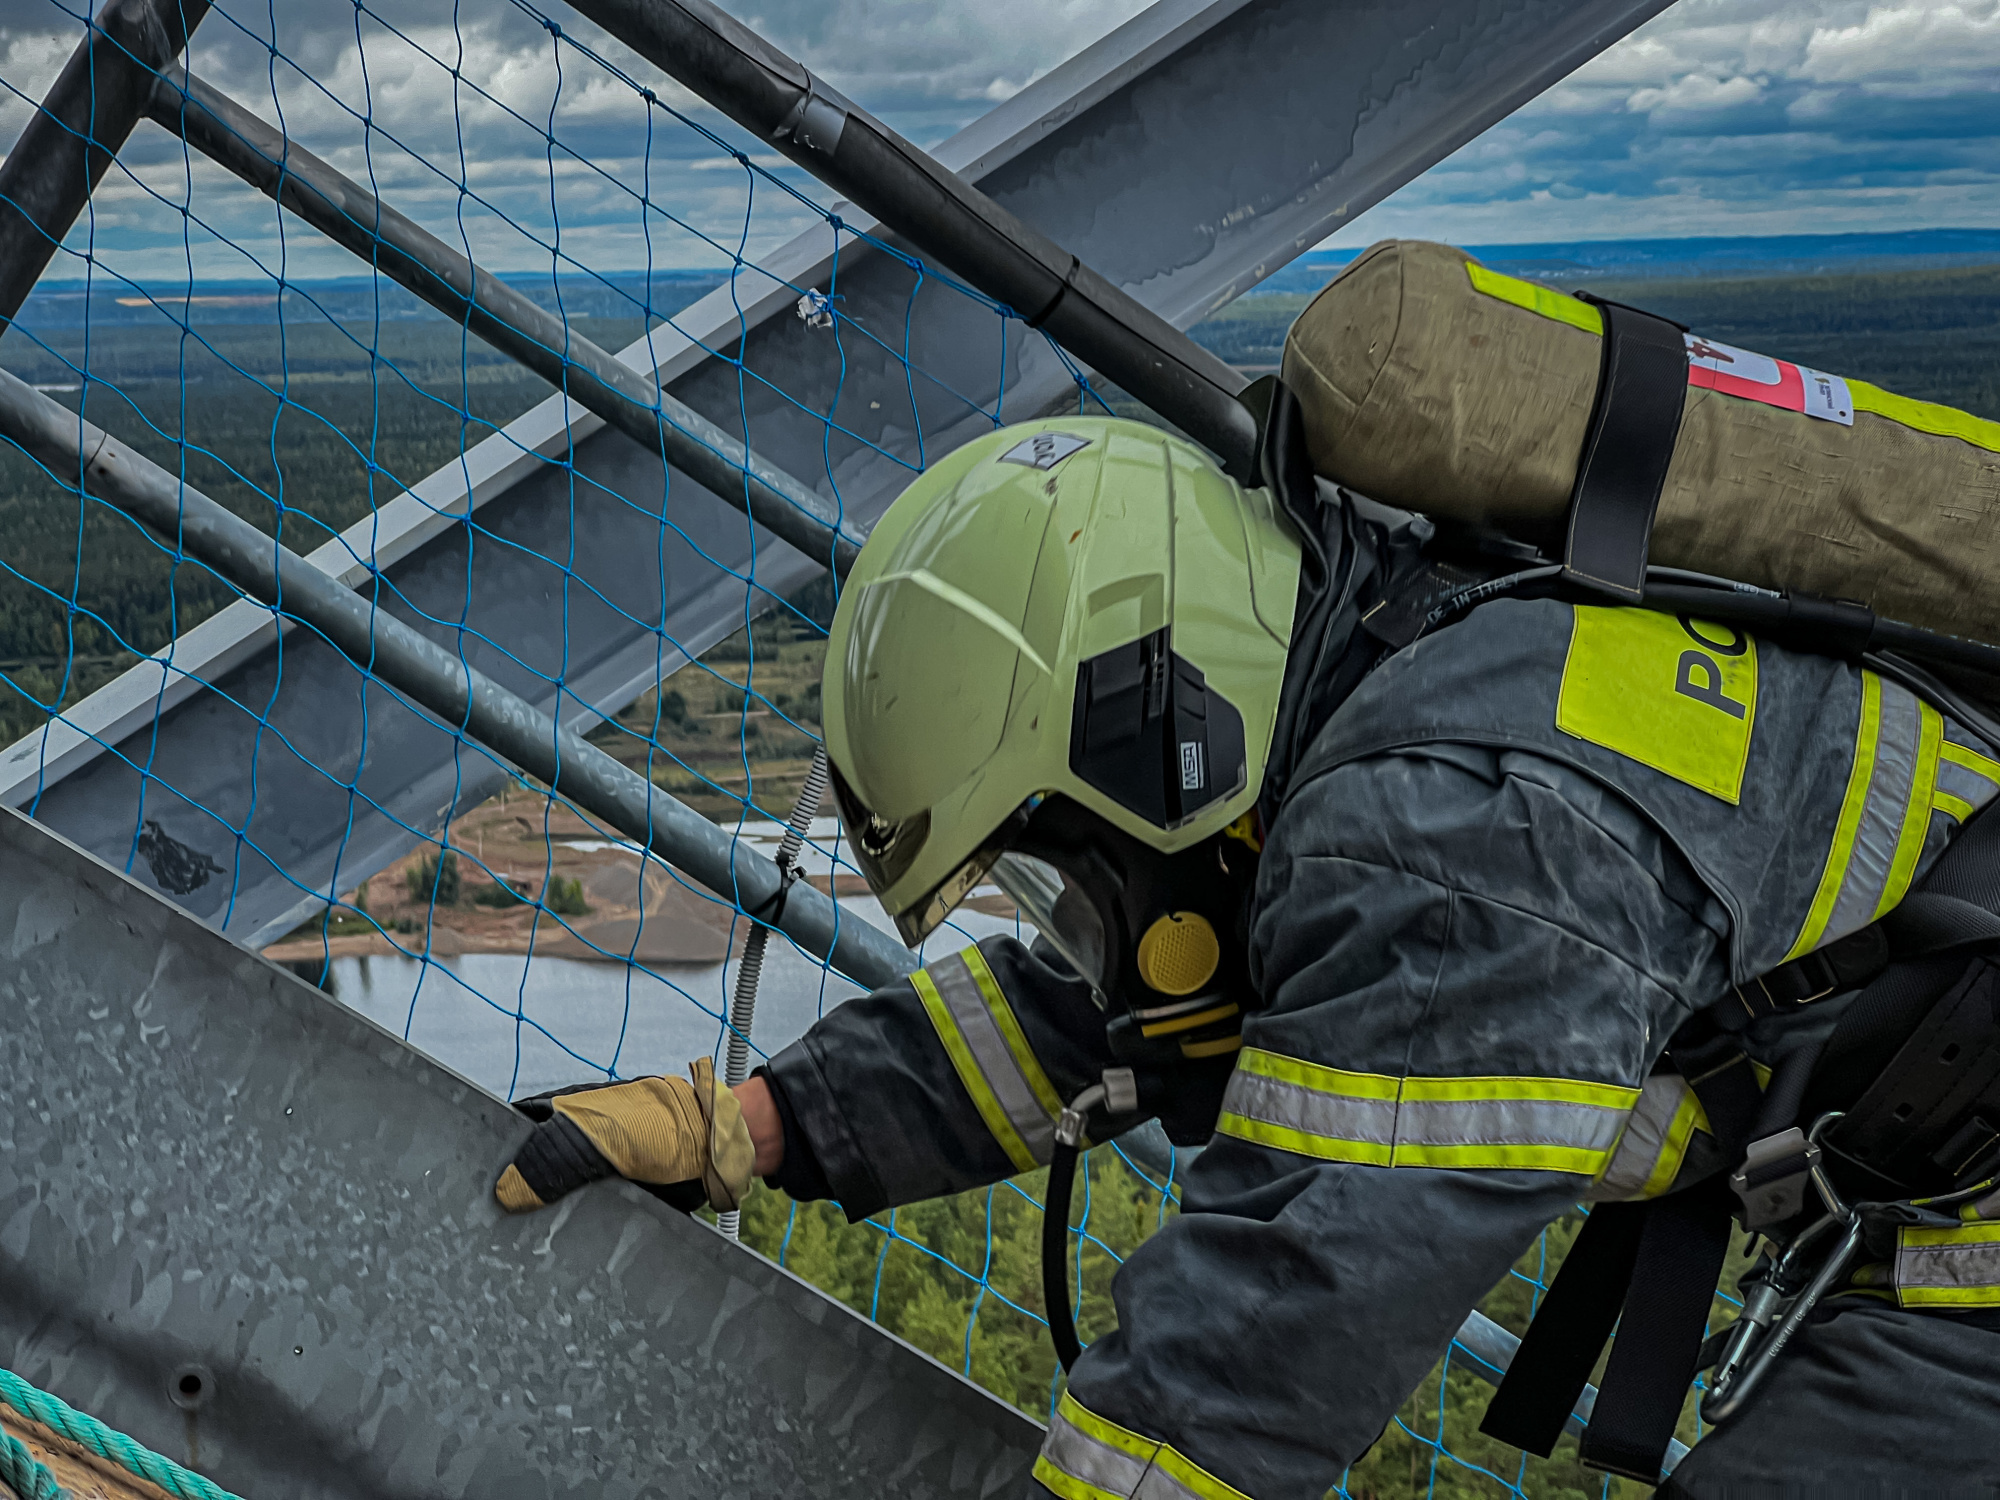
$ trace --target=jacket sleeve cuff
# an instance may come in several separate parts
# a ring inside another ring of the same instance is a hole
[[[851,1223],[888,1207],[888,1198],[861,1150],[811,1050],[810,1038],[803,1038],[775,1054],[763,1069],[773,1086],[786,1136],[786,1161],[770,1184],[799,1199],[830,1198],[837,1201]],[[796,1181],[801,1191],[793,1191],[792,1152],[802,1144],[805,1158]]]

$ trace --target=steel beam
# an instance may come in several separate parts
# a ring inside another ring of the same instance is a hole
[[[1214,450],[1236,478],[1254,482],[1255,422],[1235,397],[1247,381],[1080,259],[839,94],[795,61],[706,0],[570,0],[576,9],[760,138],[766,140],[928,257],[1021,314],[1031,328],[1042,328],[1081,360]]]
[[[0,809],[0,1294],[0,1360],[28,1381],[254,1500],[473,1500],[558,1495],[580,1500],[699,1495],[706,1500],[992,1500],[1023,1495],[1042,1429],[1026,1417],[769,1262],[625,1183],[596,1183],[541,1214],[505,1217],[491,1200],[493,1178],[530,1130],[514,1111],[276,967],[242,950],[64,840]]]
[[[210,6],[210,0],[108,0],[0,167],[0,333],[5,331],[83,209],[91,193],[145,111],[157,70],[176,59]]]
[[[539,375],[582,407],[715,494],[735,503],[780,539],[844,576],[859,549],[857,540],[839,535],[839,518],[816,492],[745,449],[744,445],[521,294],[199,79],[176,66],[156,79],[148,104],[151,118],[498,350]]]
[[[363,671],[396,689],[437,719],[530,774],[731,903],[761,913],[805,951],[869,989],[889,984],[917,966],[914,955],[880,930],[856,918],[843,921],[832,898],[803,883],[789,891],[779,864],[755,856],[720,828],[439,646],[165,470],[6,372],[0,370],[0,433],[54,474],[78,474],[81,493],[123,512],[246,594],[301,622]]]
[[[938,160],[1178,327],[1212,312],[1661,8],[1659,0],[1163,0],[939,147]],[[281,931],[404,853],[413,838],[498,788],[498,776],[456,758],[450,735],[360,689],[350,665],[319,641],[275,639],[267,614],[245,607],[219,616],[0,757],[0,795],[145,878],[153,873],[135,846],[148,822],[221,872],[175,899],[251,942]],[[582,729],[739,625],[763,599],[723,569],[748,570],[778,593],[805,583],[818,569],[573,406],[554,398],[313,554],[319,567],[356,585],[376,566],[403,600],[391,609],[545,711]],[[620,358],[793,474],[811,479],[858,535],[907,480],[920,449],[929,458],[991,425],[965,398],[991,402],[1004,380],[1008,417],[1032,416],[1078,396],[1064,365],[1041,342],[1012,338],[1002,359],[992,314],[931,282],[910,302],[913,277],[901,263],[820,226],[695,307]],[[811,330],[791,314],[800,287],[828,288],[837,246],[843,326]],[[751,380],[710,352],[738,343]],[[843,429],[829,435],[810,413],[834,411]],[[907,312],[915,369],[899,361]],[[385,810],[355,803],[349,777]]]

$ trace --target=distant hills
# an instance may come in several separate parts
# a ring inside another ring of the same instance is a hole
[[[1493,268],[1526,279],[1576,284],[1598,279],[1647,280],[1710,277],[1730,278],[1923,270],[2000,263],[2000,229],[1935,229],[1883,233],[1671,238],[1465,246],[1468,251]],[[1309,252],[1263,282],[1253,295],[1315,292],[1334,272],[1360,255],[1360,249]]]
[[[1515,276],[1569,285],[1604,279],[1732,278],[1938,269],[2000,263],[2000,229],[1932,229],[1885,233],[1671,238],[1466,246],[1485,263]],[[102,278],[93,288],[75,281],[38,287],[20,314],[24,328],[45,330],[142,326],[187,320],[197,324],[276,324],[282,304],[285,322],[430,320],[440,316],[389,281],[353,276],[295,283],[281,291],[268,279],[139,288]],[[729,280],[729,271],[712,269],[666,269],[586,275],[507,274],[502,278],[543,306],[575,317],[636,319],[648,308],[655,317],[669,317]],[[1267,279],[1251,295],[1312,293],[1361,252],[1357,249],[1309,252]],[[760,295],[769,285],[753,267],[741,273]]]
[[[183,320],[196,325],[277,324],[281,305],[286,323],[340,322],[345,325],[442,319],[440,314],[386,278],[348,277],[293,282],[282,290],[270,279],[221,281],[142,288],[106,277],[91,286],[74,282],[38,286],[22,309],[19,321],[30,330],[77,329],[89,324],[106,327],[170,326]],[[614,272],[601,275],[503,275],[499,277],[551,312],[561,310],[571,317],[636,319],[647,309],[656,317],[670,317],[729,279],[725,270],[664,269],[651,272]],[[745,283],[761,296],[771,284],[760,272],[745,268]]]

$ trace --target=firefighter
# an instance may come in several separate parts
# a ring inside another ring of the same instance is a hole
[[[497,1184],[502,1206],[523,1212],[614,1171],[688,1206],[734,1207],[753,1173],[798,1199],[834,1198],[851,1217],[996,1181],[1048,1162],[1062,1106],[1113,1070],[1131,1069],[1137,1106],[1089,1121],[1098,1140],[1157,1116],[1177,1141],[1207,1145],[1184,1183],[1183,1211],[1131,1255],[1114,1282],[1118,1324],[1077,1361],[1034,1475],[1058,1496],[1318,1500],[1437,1361],[1466,1313],[1545,1227],[1580,1201],[1649,1200],[1718,1165],[1688,1083],[1662,1061],[1670,1036],[1734,987],[1857,931],[1894,906],[2000,783],[1994,748],[1893,675],[1779,647],[1724,624],[1640,609],[1504,596],[1439,620],[1471,576],[1437,555],[1428,523],[1312,481],[1288,455],[1283,410],[1271,421],[1263,487],[1240,488],[1194,445],[1129,422],[1058,418],[970,442],[919,478],[879,522],[843,590],[826,657],[824,733],[852,854],[906,941],[916,947],[974,890],[997,880],[1040,933],[1033,943],[991,937],[832,1011],[731,1096],[707,1071],[572,1092],[538,1104],[544,1123]],[[1852,1420],[1814,1424],[1812,1461],[1845,1484],[1904,1476],[1908,1449]],[[1782,1067],[1790,1031],[1753,1037],[1763,1063]],[[1966,1480],[1986,1480],[1985,1445],[1959,1440]]]

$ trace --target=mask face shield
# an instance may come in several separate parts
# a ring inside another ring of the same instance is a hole
[[[1108,947],[1102,916],[1080,883],[1058,866],[1026,854],[1012,852],[1000,854],[991,867],[992,878],[1037,931],[1091,987],[1092,1000],[1101,1011],[1107,1004],[1104,988]]]

